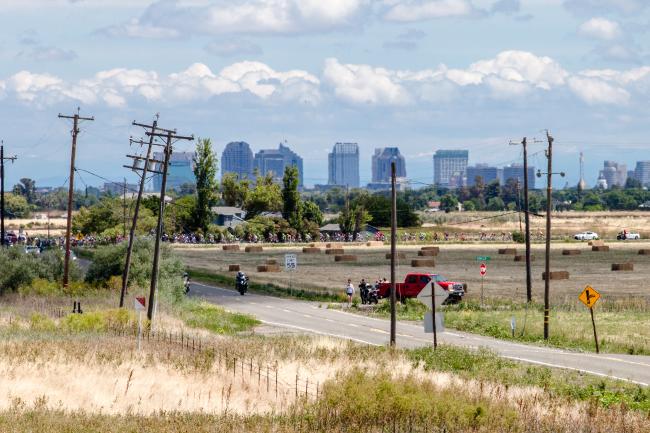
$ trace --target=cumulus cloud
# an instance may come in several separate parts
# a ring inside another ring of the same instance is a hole
[[[581,99],[590,104],[614,104],[618,105],[625,104],[630,100],[630,94],[626,90],[612,85],[607,82],[599,79],[577,76],[568,78],[568,84],[571,90],[578,95]]]
[[[86,105],[101,104],[119,108],[137,102],[179,103],[203,100],[208,100],[213,97],[226,94],[248,94],[260,100],[269,101],[276,99],[312,104],[316,104],[320,101],[319,79],[305,71],[295,70],[283,72],[274,70],[263,63],[255,62],[242,62],[231,65],[216,73],[204,64],[196,63],[182,71],[163,76],[153,71],[118,68],[99,72],[92,77],[75,82],[68,82],[58,77],[48,74],[39,74],[22,71],[8,78],[5,83],[5,96],[12,96],[18,101],[43,106],[66,100],[74,100]]]
[[[609,41],[620,38],[622,34],[620,26],[617,22],[606,19],[607,18],[596,17],[584,22],[579,28],[579,33],[584,36]]]

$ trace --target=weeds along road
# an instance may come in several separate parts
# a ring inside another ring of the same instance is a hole
[[[192,296],[201,298],[219,305],[229,310],[253,315],[263,323],[292,330],[352,340],[361,343],[375,345],[388,345],[390,325],[389,320],[373,318],[318,306],[324,304],[316,302],[310,302],[252,294],[240,295],[235,291],[193,282],[190,292]],[[477,335],[453,331],[438,332],[438,342],[474,348],[486,347],[506,358],[544,366],[575,370],[590,374],[629,381],[644,386],[650,386],[650,356],[584,353],[515,343]],[[432,344],[432,335],[424,333],[422,325],[398,322],[397,329],[397,343],[399,347],[412,348]]]

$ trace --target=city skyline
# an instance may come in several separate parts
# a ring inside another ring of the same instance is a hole
[[[58,113],[69,114],[77,109],[96,120],[83,125],[77,154],[78,166],[112,179],[133,176],[123,168],[129,136],[140,137],[143,130],[132,126],[131,121],[149,122],[159,112],[161,126],[215,141],[218,155],[228,141],[239,140],[267,145],[286,139],[304,159],[306,173],[315,173],[326,164],[331,144],[339,140],[359,143],[362,162],[374,148],[399,146],[409,168],[409,177],[430,182],[430,160],[435,149],[469,149],[477,161],[501,167],[515,161],[518,153],[507,143],[528,136],[532,156],[544,147],[531,139],[543,139],[545,127],[555,136],[554,167],[567,173],[566,179],[555,179],[556,188],[579,181],[579,152],[584,152],[588,184],[595,184],[603,160],[617,160],[631,168],[640,160],[649,160],[647,98],[650,91],[650,39],[643,29],[650,18],[650,3],[635,0],[351,0],[333,2],[250,0],[102,0],[5,0],[0,5],[0,20],[3,30],[0,48],[0,128],[7,151],[20,157],[6,172],[10,184],[35,172],[39,184],[56,186],[66,182],[70,123],[56,118]],[[370,167],[363,163],[360,168],[361,184],[370,180]],[[319,173],[316,179],[304,179],[307,185],[327,182],[327,173]],[[532,166],[543,167],[543,154],[531,157]],[[181,143],[178,152],[191,150],[191,143]]]

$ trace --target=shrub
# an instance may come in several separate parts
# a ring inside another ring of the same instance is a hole
[[[46,316],[38,313],[33,313],[30,318],[30,329],[37,331],[52,331],[56,329],[56,325],[55,322]]]
[[[524,243],[525,241],[525,235],[518,231],[513,231],[512,234],[513,241],[519,243]]]
[[[136,327],[135,317],[133,313],[125,309],[111,309],[109,310],[88,312],[81,314],[70,314],[63,319],[61,325],[63,329],[69,332],[105,332],[111,330],[124,330]]]

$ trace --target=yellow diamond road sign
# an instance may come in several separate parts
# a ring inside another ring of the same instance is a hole
[[[594,289],[590,286],[587,286],[579,296],[579,300],[584,303],[587,307],[592,308],[597,302],[601,295]]]

